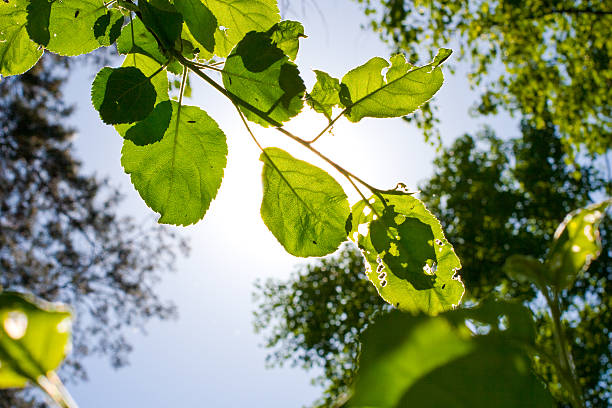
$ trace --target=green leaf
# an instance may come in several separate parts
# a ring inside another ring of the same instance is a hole
[[[299,48],[299,38],[305,38],[304,29],[303,25],[300,22],[287,20],[274,25],[268,32],[271,37],[273,43],[279,48],[292,60],[296,59]]]
[[[242,40],[227,59],[222,76],[225,88],[270,117],[274,121],[282,123],[297,115],[303,107],[303,96],[305,88],[296,65],[288,60],[287,56],[274,44],[267,33],[250,32]],[[248,119],[265,127],[270,126],[269,122],[263,119],[246,108],[241,108]]]
[[[181,13],[190,33],[197,42],[209,52],[214,52],[215,42],[214,34],[217,28],[217,20],[210,10],[203,4],[201,0],[175,0],[174,4],[179,12]]]
[[[159,73],[151,78],[151,82],[156,92],[155,106],[152,112],[144,119],[134,124],[123,124],[115,125],[115,128],[120,135],[125,138],[132,141],[137,145],[146,145],[161,140],[169,125],[172,112],[172,106],[169,102],[168,89],[168,78],[166,73]],[[123,67],[137,67],[145,76],[149,77],[162,67],[157,61],[143,55],[137,54],[130,54],[124,59]]]
[[[370,199],[371,206],[375,209],[376,213],[362,200],[353,207],[353,231],[350,236],[359,246],[369,266],[367,274],[383,299],[400,310],[412,312],[422,311],[432,315],[450,309],[459,304],[464,292],[464,286],[455,273],[461,268],[461,264],[452,246],[446,239],[439,221],[428,211],[420,200],[408,195],[392,195],[382,194],[386,201],[386,206],[377,198]]]
[[[120,11],[112,9],[114,10],[108,10],[106,14],[98,18],[94,26],[94,34],[99,43],[104,46],[109,46],[117,41],[118,38],[121,33],[124,20],[123,14]]]
[[[98,110],[103,121],[108,124],[134,123],[145,118],[153,111],[156,98],[156,91],[150,79],[141,72],[138,68],[132,67],[110,68],[105,66],[97,75],[93,83],[91,92],[93,105]]]
[[[219,27],[215,34],[216,49],[215,54],[222,58],[227,57],[236,44],[248,33],[252,31],[264,32],[268,30],[276,23],[280,21],[280,16],[277,4],[277,0],[203,0],[204,3],[216,17]]]
[[[175,42],[180,38],[183,22],[182,15],[177,11],[175,7],[166,0],[139,0],[139,6],[142,20],[146,26],[154,32],[164,48],[168,50],[174,49]]]
[[[443,76],[440,66],[450,55],[451,51],[447,49],[440,49],[433,62],[425,66],[416,68],[409,64],[401,54],[396,55],[391,58],[392,65],[387,72],[386,79],[382,76],[381,71],[389,66],[389,62],[377,56],[365,64],[348,72],[342,79],[346,92],[342,100],[343,105],[348,109],[346,116],[351,122],[357,122],[365,117],[383,118],[404,116],[414,111],[431,99],[440,88],[443,82]]]
[[[556,231],[554,235],[554,241],[545,263],[553,275],[555,286],[559,289],[565,289],[570,287],[578,276],[586,270],[592,261],[598,257],[601,251],[601,242],[598,228],[608,206],[612,204],[612,198],[600,203],[570,213]]]
[[[64,359],[70,348],[71,324],[71,314],[67,307],[61,305],[47,303],[29,296],[13,292],[1,292],[0,300],[0,389],[5,388],[24,387],[30,381],[36,383],[39,378],[56,369]]]
[[[36,43],[30,40],[26,29],[28,0],[11,0],[8,2],[0,1],[0,76],[8,76],[21,74],[27,71],[36,63],[43,53]]]
[[[107,10],[103,0],[65,0],[48,2],[48,0],[30,0],[27,29],[31,39],[55,53],[66,56],[73,56],[88,53],[100,47],[94,28],[98,19],[106,14]]]
[[[201,109],[190,106],[183,106],[179,109],[178,103],[172,101],[172,118],[168,129],[160,142],[140,147],[129,141],[124,142],[121,161],[125,171],[131,176],[131,181],[149,207],[161,214],[160,223],[179,225],[190,225],[202,219],[220,187],[226,162],[227,146],[225,134],[220,130],[216,122]]]
[[[347,197],[342,188],[328,173],[306,162],[296,159],[281,149],[275,148],[266,148],[260,158],[264,163],[262,178],[263,184],[263,199],[261,209],[261,214],[263,221],[277,239],[290,254],[303,257],[314,256],[323,256],[334,252],[347,237],[346,225],[350,215],[350,209]]]
[[[505,262],[503,269],[506,274],[513,279],[519,282],[527,282],[536,284],[539,288],[544,289],[548,285],[554,285],[554,280],[548,268],[540,261],[530,256],[516,255],[511,255]]]
[[[117,49],[119,53],[123,54],[138,53],[150,57],[161,64],[165,64],[168,60],[168,57],[163,54],[154,36],[147,30],[142,21],[138,19],[131,22],[124,27],[117,41]]]
[[[307,101],[310,107],[317,112],[322,113],[329,119],[331,120],[332,108],[340,104],[340,96],[341,86],[339,80],[322,71],[315,70],[317,81],[314,86],[313,89],[307,97]]]
[[[531,362],[523,351],[515,345],[513,336],[496,329],[501,312],[512,315],[516,307],[497,304],[496,310],[456,311],[448,312],[437,317],[413,316],[396,311],[382,317],[365,331],[362,337],[363,343],[359,371],[355,385],[355,392],[348,406],[353,408],[364,407],[398,408],[411,406],[427,408],[454,407],[489,408],[492,403],[497,407],[553,407],[552,399],[530,369]],[[494,317],[490,335],[474,335],[463,322],[471,315],[475,317],[482,315]]]

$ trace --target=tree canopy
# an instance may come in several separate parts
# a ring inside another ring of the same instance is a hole
[[[609,102],[612,98],[612,45],[609,28],[612,23],[612,8],[605,2],[558,0],[536,0],[518,1],[512,0],[478,1],[456,0],[418,1],[398,0],[354,0],[363,4],[366,13],[370,15],[372,28],[399,50],[406,53],[411,61],[415,61],[433,47],[451,47],[458,51],[457,60],[467,62],[468,75],[474,88],[480,94],[474,110],[482,114],[494,114],[502,110],[521,115],[525,119],[532,121],[537,129],[545,129],[551,121],[569,150],[585,146],[590,153],[603,153],[612,148],[612,111]],[[427,130],[435,125],[435,111],[425,110],[424,114],[416,117]]]

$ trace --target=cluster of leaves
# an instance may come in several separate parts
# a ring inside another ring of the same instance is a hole
[[[524,121],[521,136],[502,142],[489,128],[475,136],[464,135],[443,151],[435,161],[433,178],[419,187],[424,202],[437,214],[463,265],[460,275],[466,286],[466,299],[472,304],[494,296],[526,302],[535,313],[536,321],[537,345],[545,350],[554,350],[552,320],[538,299],[539,290],[528,282],[518,282],[508,278],[502,268],[508,254],[521,253],[540,259],[546,254],[556,227],[571,209],[587,205],[592,198],[608,193],[611,186],[601,179],[593,165],[569,166],[564,164],[567,155],[552,123],[541,131]],[[357,361],[360,346],[350,338],[344,343],[329,334],[334,330],[343,333],[359,333],[367,326],[366,321],[356,318],[363,304],[370,317],[386,310],[366,281],[360,281],[357,273],[364,265],[356,252],[344,251],[326,261],[301,267],[299,273],[286,280],[271,280],[259,289],[256,322],[266,339],[266,346],[271,347],[270,361],[276,364],[288,360],[295,364],[321,366],[324,370],[326,390],[318,406],[330,406],[338,395],[349,392],[357,365],[342,367],[336,361]],[[611,312],[609,290],[611,279],[609,234],[610,222],[602,224],[601,235],[605,250],[561,297],[564,329],[571,340],[569,345],[587,406],[608,406],[612,351],[609,334]],[[558,402],[567,400],[553,366],[541,360],[533,367]],[[334,290],[341,282],[343,290],[338,293]],[[320,356],[306,362],[304,356]],[[343,312],[348,318],[340,319]],[[326,313],[314,313],[324,309]]]
[[[608,102],[612,97],[610,86],[612,82],[612,45],[610,41],[610,25],[612,21],[612,10],[609,3],[586,0],[471,1],[461,0],[414,1],[400,0],[355,0],[364,5],[367,14],[372,16],[372,28],[399,49],[408,54],[410,59],[416,59],[420,51],[441,44],[457,44],[460,58],[470,62],[469,75],[481,95],[475,110],[483,114],[495,114],[501,109],[520,114],[541,129],[546,128],[546,115],[554,122],[567,145],[576,148],[582,144],[592,153],[603,153],[612,148],[612,111]],[[417,117],[426,129],[435,125],[436,115],[429,110],[428,115]]]
[[[248,122],[274,128],[324,159],[352,184],[363,199],[351,209],[345,191],[331,175],[309,163],[300,161],[277,147],[262,149],[264,195],[260,213],[265,224],[288,252],[301,257],[330,255],[350,236],[358,243],[367,259],[371,277],[382,297],[400,309],[435,314],[459,305],[464,287],[455,274],[461,265],[435,218],[418,199],[401,190],[384,191],[373,187],[311,147],[342,116],[355,123],[366,117],[382,118],[409,115],[433,97],[443,83],[441,65],[450,55],[450,50],[441,49],[430,64],[416,68],[401,55],[394,55],[389,62],[379,56],[352,70],[339,80],[317,70],[317,82],[308,94],[294,61],[305,29],[296,21],[281,21],[275,0],[240,1],[194,0],[86,1],[11,0],[0,3],[0,76],[18,75],[30,69],[45,51],[65,56],[81,55],[103,46],[116,45],[118,52],[127,55],[121,67],[101,69],[93,83],[90,97],[103,122],[113,126],[124,139],[121,163],[146,204],[161,215],[159,223],[189,225],[202,219],[221,185],[227,154],[226,135],[209,115],[199,107],[183,105],[182,100],[190,71],[194,73],[233,102],[246,128],[259,146]],[[283,124],[298,114],[306,105],[328,118],[328,125],[310,141],[300,139],[283,128]],[[179,101],[169,100],[169,74],[182,74]],[[209,77],[204,71],[221,72],[222,85]],[[368,200],[362,189],[368,189],[372,195]]]

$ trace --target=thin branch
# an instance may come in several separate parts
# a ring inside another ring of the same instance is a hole
[[[328,123],[328,124],[315,138],[308,142],[307,143],[311,144],[315,142],[322,136],[334,125],[336,121],[346,113],[347,109],[344,109],[341,113]]]

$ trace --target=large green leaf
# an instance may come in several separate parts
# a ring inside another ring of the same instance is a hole
[[[280,16],[277,4],[277,0],[203,0],[204,4],[210,9],[215,16],[220,27],[215,34],[216,49],[215,54],[221,57],[227,57],[234,46],[250,31],[258,31],[263,32],[268,30],[276,23],[280,21]]]
[[[84,54],[100,47],[94,28],[97,21],[107,13],[107,9],[103,0],[63,0],[59,1],[37,0],[30,0],[27,29],[31,39],[51,51],[61,55],[70,56]]]
[[[156,98],[156,92],[150,78],[141,72],[138,68],[132,67],[110,68],[105,66],[97,75],[93,83],[91,95],[94,107],[98,110],[103,121],[108,124],[117,124],[137,122],[147,117],[153,110]]]
[[[277,239],[290,254],[303,257],[314,256],[323,256],[334,252],[347,237],[347,224],[350,214],[350,209],[347,197],[342,188],[328,173],[306,162],[296,159],[281,149],[275,148],[266,148],[260,158],[264,163],[262,178],[264,191],[261,209],[261,215],[264,222]]]
[[[168,50],[173,49],[176,41],[180,38],[183,22],[182,15],[177,11],[175,7],[166,0],[139,0],[139,6],[142,20],[148,28],[154,32],[164,48]]]
[[[571,286],[580,273],[587,269],[591,262],[598,257],[601,251],[601,243],[598,228],[608,206],[612,204],[612,198],[600,203],[570,213],[555,232],[553,245],[547,257],[545,264],[551,271],[557,289],[565,289]]]
[[[473,311],[459,310],[445,313],[434,318],[422,315],[416,316],[395,312],[382,317],[364,333],[360,367],[355,386],[355,394],[347,406],[352,407],[384,408],[417,407],[459,407],[488,408],[492,406],[504,408],[527,407],[553,407],[552,399],[530,369],[530,361],[518,345],[516,334],[522,330],[519,326],[527,319],[533,327],[529,312],[515,305],[489,304]],[[465,319],[478,320],[485,316],[485,322],[491,331],[488,335],[474,335],[465,324]],[[509,318],[509,327],[504,331],[498,329],[498,323],[504,316]],[[518,337],[521,342],[531,339]]]
[[[123,147],[121,161],[125,171],[130,175],[133,184],[149,207],[161,214],[160,223],[180,225],[187,225],[195,223],[203,218],[211,202],[215,197],[220,186],[226,164],[227,146],[225,135],[219,128],[216,122],[201,109],[190,106],[183,106],[179,109],[178,103],[172,101],[172,120],[161,141],[145,146],[138,146],[126,140]]]
[[[223,82],[226,89],[267,115],[276,122],[283,123],[298,114],[303,106],[304,83],[300,77],[298,69],[279,48],[274,45],[268,33],[250,32],[242,40],[227,59],[223,72]],[[248,119],[263,126],[271,126],[268,122],[246,108],[241,108]]]
[[[45,376],[58,367],[64,359],[70,348],[71,324],[71,313],[66,307],[41,301],[25,295],[13,292],[0,292],[0,388],[24,387],[30,381],[36,383],[40,376]]]
[[[340,96],[341,86],[339,80],[322,71],[315,70],[317,81],[309,95],[307,95],[307,101],[310,107],[314,109],[316,112],[323,113],[327,118],[331,120],[332,108],[340,104]]]
[[[214,35],[217,29],[217,21],[215,17],[212,13],[201,0],[175,0],[174,3],[178,11],[181,13],[190,33],[196,41],[208,51],[212,53],[215,47],[215,40]]]
[[[443,76],[440,66],[451,54],[451,50],[441,49],[432,63],[418,68],[413,66],[405,60],[404,56],[400,54],[391,57],[391,68],[387,61],[379,57],[375,57],[365,64],[350,71],[342,78],[342,83],[345,87],[341,101],[347,110],[346,117],[353,122],[357,122],[365,117],[383,118],[404,116],[414,111],[431,99],[440,88],[443,82]],[[385,78],[381,75],[382,70],[389,67]]]
[[[121,136],[141,146],[156,142],[162,139],[169,125],[172,112],[172,106],[169,101],[168,90],[168,78],[166,72],[161,72],[151,78],[151,82],[156,92],[155,106],[152,112],[144,119],[134,124],[123,124],[115,125],[115,128]],[[162,67],[157,61],[140,54],[129,54],[124,61],[121,67],[133,67],[137,68],[145,75],[149,77]]]
[[[35,42],[31,41],[26,30],[28,1],[24,0],[11,0],[7,2],[0,2],[0,76],[8,76],[21,74],[29,70],[38,60],[41,56],[43,52]]]
[[[420,200],[408,195],[385,195],[386,206],[377,198],[372,198],[370,202],[376,213],[362,200],[353,207],[353,231],[350,236],[359,246],[369,266],[367,275],[377,289],[382,298],[400,310],[413,312],[422,311],[432,315],[450,309],[459,304],[464,292],[464,286],[455,273],[462,267],[452,246],[446,239],[439,221],[428,211]]]

